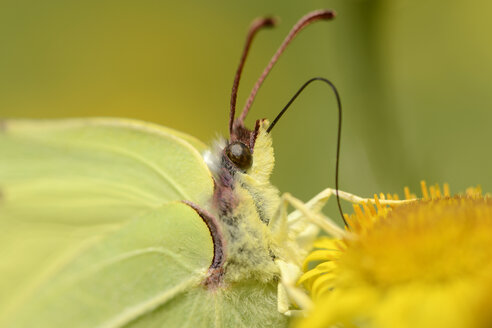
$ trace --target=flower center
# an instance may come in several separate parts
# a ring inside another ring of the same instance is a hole
[[[372,284],[383,286],[417,280],[432,283],[472,276],[492,268],[492,200],[488,198],[457,197],[414,202],[394,208],[382,218],[377,216],[371,220],[375,223],[367,227],[356,239],[347,241],[347,249],[337,264],[339,272],[343,272],[347,284],[359,283]]]

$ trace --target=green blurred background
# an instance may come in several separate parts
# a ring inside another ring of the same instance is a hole
[[[416,190],[421,178],[431,182],[449,182],[453,192],[480,183],[486,191],[492,191],[491,154],[490,150],[492,111],[492,45],[490,41],[492,1],[416,0],[248,1],[110,1],[0,0],[0,116],[41,118],[95,116],[131,117],[159,123],[191,134],[208,143],[218,134],[226,134],[231,84],[249,23],[257,16],[276,15],[282,23],[275,29],[262,32],[254,43],[240,88],[238,106],[242,106],[254,82],[292,25],[302,16],[313,9],[332,8],[339,12],[336,21],[318,23],[308,28],[295,40],[266,81],[258,96],[248,121],[250,125],[257,118],[273,118],[303,82],[314,76],[324,76],[335,82],[341,92],[344,110],[341,168],[341,189],[367,197],[376,192],[400,192],[405,184]],[[333,187],[336,117],[334,97],[326,86],[319,84],[307,90],[273,132],[277,161],[273,182],[283,191],[288,191],[306,200],[327,186]]]

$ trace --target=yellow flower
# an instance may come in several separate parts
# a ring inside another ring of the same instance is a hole
[[[465,195],[450,196],[446,184],[442,195],[437,185],[429,189],[422,183],[422,199],[388,207],[382,206],[375,195],[376,208],[368,203],[355,206],[355,215],[345,217],[350,224],[352,235],[343,239],[320,238],[316,243],[315,250],[306,258],[305,271],[299,282],[307,288],[314,303],[314,307],[307,317],[298,323],[298,327],[376,327],[380,328],[431,327],[492,327],[492,198],[482,195],[480,189],[469,189]],[[406,189],[405,194],[407,199],[416,197]],[[316,264],[314,268],[306,270]]]

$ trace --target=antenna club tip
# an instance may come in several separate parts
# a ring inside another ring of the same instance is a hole
[[[329,9],[322,9],[320,10],[314,11],[308,15],[311,16],[317,17],[321,19],[325,19],[327,20],[335,18],[337,15],[336,11]]]
[[[269,27],[273,27],[277,25],[278,23],[278,19],[274,17],[266,17],[264,18],[265,24],[265,26]]]
[[[276,18],[272,17],[260,17],[253,21],[252,26],[271,27],[275,27],[277,24],[278,23]]]

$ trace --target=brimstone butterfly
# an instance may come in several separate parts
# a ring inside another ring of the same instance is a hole
[[[267,67],[254,89],[241,116],[234,119],[235,98],[240,75],[250,43],[257,30],[273,23],[270,19],[259,20],[252,25],[234,84],[231,103],[230,139],[217,142],[210,150],[201,142],[186,134],[152,124],[123,119],[76,119],[47,121],[5,120],[0,122],[0,300],[0,327],[279,327],[287,324],[290,311],[287,293],[298,304],[304,300],[288,287],[296,278],[303,258],[319,228],[305,218],[317,212],[332,191],[321,194],[306,205],[297,205],[298,211],[286,215],[287,196],[282,199],[268,180],[275,161],[266,120],[258,120],[253,130],[247,130],[243,122],[260,84],[287,45],[303,27],[316,20],[334,18],[333,11],[321,10],[307,15],[297,23]],[[335,235],[341,229],[325,222]]]

